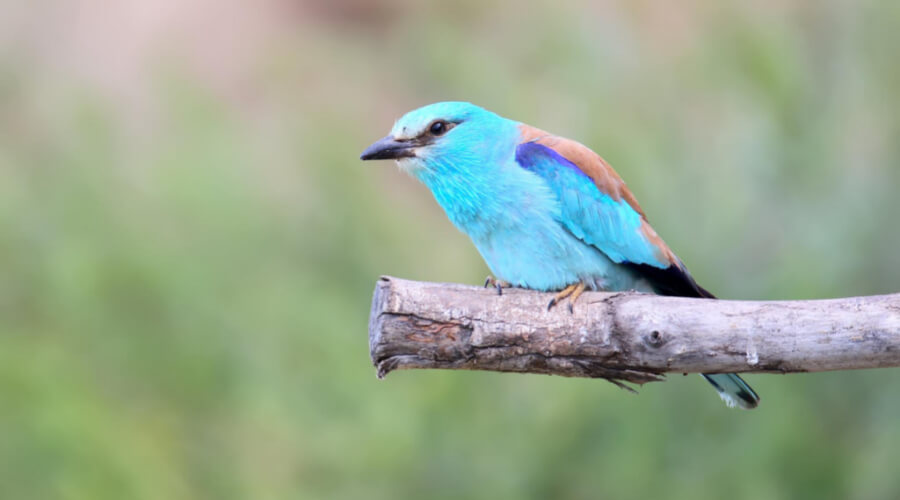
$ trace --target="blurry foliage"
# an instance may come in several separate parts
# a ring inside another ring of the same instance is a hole
[[[16,23],[39,12],[10,2],[0,64],[0,480],[2,498],[273,498],[700,498],[897,498],[900,494],[899,370],[748,377],[763,397],[755,412],[729,411],[697,376],[645,387],[637,398],[599,381],[461,372],[401,372],[379,383],[367,355],[366,325],[371,290],[378,275],[476,283],[488,272],[467,240],[453,229],[425,191],[388,164],[361,164],[356,155],[406,110],[436,100],[463,99],[589,144],[616,166],[641,201],[655,225],[705,286],[728,298],[810,298],[894,292],[900,289],[900,231],[896,231],[900,180],[900,13],[895,2],[750,4],[621,2],[526,9],[515,3],[381,4],[345,0],[317,5],[266,4],[270,17],[244,16],[236,4],[196,20],[189,37],[167,36],[165,28],[135,60],[103,57],[131,46],[129,23],[95,53],[76,52],[107,31],[64,30],[84,17],[47,16],[49,25]],[[215,20],[234,10],[216,39]]]

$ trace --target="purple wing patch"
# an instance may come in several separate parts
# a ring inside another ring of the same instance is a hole
[[[576,165],[561,155],[551,148],[535,142],[526,142],[517,146],[515,157],[516,161],[519,165],[527,170],[540,174],[540,170],[545,169],[548,163],[552,162],[562,166],[568,167],[578,174],[590,179],[591,178]]]

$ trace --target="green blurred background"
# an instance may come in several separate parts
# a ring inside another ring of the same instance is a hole
[[[702,283],[722,297],[740,299],[820,298],[900,291],[900,61],[900,2],[886,1],[580,2],[526,6],[518,2],[218,1],[1,1],[0,6],[0,498],[31,499],[681,498],[686,499],[900,498],[900,370],[747,377],[763,398],[756,412],[728,411],[701,378],[675,376],[634,396],[601,381],[471,372],[400,372],[378,382],[368,357],[366,326],[372,289],[380,273],[422,280],[480,283],[488,271],[467,239],[450,225],[425,189],[387,163],[363,164],[357,155],[407,110],[438,100],[465,100],[588,144],[618,168],[660,232]]]

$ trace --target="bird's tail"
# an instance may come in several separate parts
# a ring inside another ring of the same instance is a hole
[[[753,389],[742,379],[737,374],[731,373],[725,374],[701,374],[717,391],[722,400],[730,407],[738,406],[743,409],[754,409],[758,404],[760,399]]]

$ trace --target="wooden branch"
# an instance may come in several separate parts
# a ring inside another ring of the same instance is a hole
[[[376,285],[369,324],[370,354],[380,378],[396,369],[427,368],[466,369],[550,374],[563,376],[603,378],[638,383],[661,380],[663,373],[768,372],[786,373],[900,366],[900,294],[825,300],[787,301],[735,301],[665,297],[635,293],[584,293],[571,314],[565,304],[546,311],[552,294],[508,288],[499,296],[495,290],[463,285],[417,282],[382,276]]]

